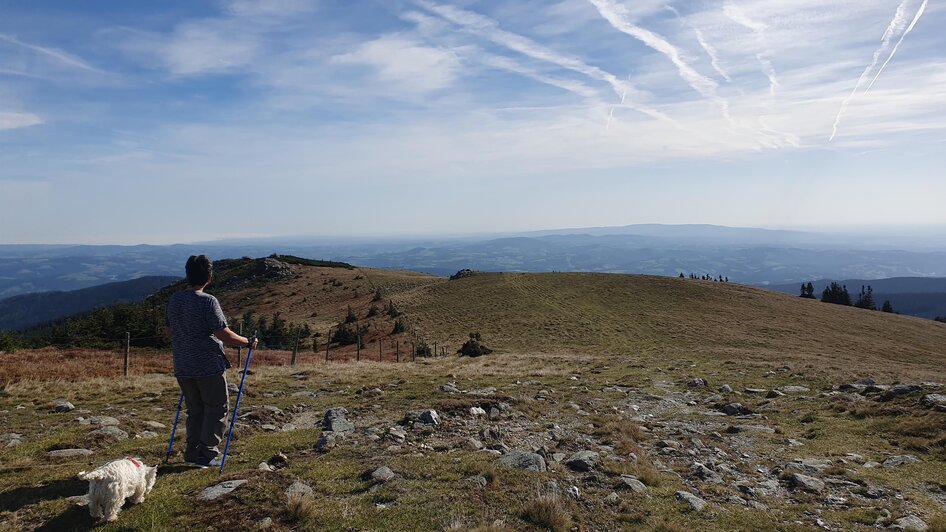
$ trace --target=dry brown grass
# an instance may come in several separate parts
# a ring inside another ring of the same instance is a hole
[[[617,416],[607,416],[599,415],[592,417],[592,421],[595,427],[593,434],[604,438],[606,442],[612,445],[619,455],[626,456],[632,452],[642,455],[639,443],[641,436],[640,426],[635,423]]]
[[[304,523],[312,519],[316,509],[314,495],[307,493],[301,493],[295,492],[287,495],[285,512],[287,520],[293,523]]]
[[[520,513],[520,517],[525,521],[538,527],[556,532],[562,532],[570,530],[572,526],[572,519],[559,497],[550,495],[542,495],[526,502],[523,507]]]

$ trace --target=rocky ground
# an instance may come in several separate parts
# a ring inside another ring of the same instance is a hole
[[[854,382],[833,382],[822,374],[785,367],[692,362],[665,367],[665,362],[620,356],[580,359],[570,356],[504,354],[473,360],[449,358],[402,365],[372,363],[261,369],[250,377],[226,474],[182,467],[179,454],[161,468],[156,490],[140,505],[126,508],[110,529],[202,527],[206,529],[417,530],[517,529],[588,530],[802,530],[946,530],[946,388],[937,382],[876,383],[866,375]],[[22,382],[7,385],[0,396],[0,528],[86,529],[94,525],[82,505],[85,485],[73,475],[110,459],[133,455],[155,464],[163,458],[177,397],[173,381],[162,375],[121,382],[51,383]]]

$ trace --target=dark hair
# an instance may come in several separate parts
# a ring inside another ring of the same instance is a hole
[[[188,258],[185,266],[187,281],[190,286],[201,286],[209,282],[213,272],[213,268],[211,260],[205,255],[193,255]]]

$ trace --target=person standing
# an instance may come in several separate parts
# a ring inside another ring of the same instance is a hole
[[[212,261],[205,255],[189,256],[185,266],[188,288],[172,295],[166,308],[166,324],[172,343],[174,373],[184,395],[186,406],[186,445],[184,455],[185,462],[201,467],[217,466],[218,446],[224,435],[228,410],[228,390],[225,372],[231,366],[225,354],[224,346],[256,348],[256,339],[243,337],[230,329],[217,298],[203,291],[213,279]]]

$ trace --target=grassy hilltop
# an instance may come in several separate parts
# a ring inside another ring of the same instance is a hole
[[[324,332],[341,321],[350,306],[370,331],[365,353],[385,352],[385,362],[327,363],[310,353],[295,368],[254,364],[226,474],[181,468],[179,454],[161,471],[154,492],[140,505],[127,507],[107,530],[190,528],[304,530],[801,530],[816,526],[839,530],[867,530],[920,519],[933,530],[946,530],[946,404],[938,403],[946,360],[946,324],[826,304],[731,284],[645,276],[567,273],[531,274],[482,273],[454,281],[415,273],[288,264],[292,275],[218,287],[217,294],[229,315],[280,313],[285,319]],[[74,474],[115,458],[137,454],[152,465],[162,459],[179,390],[158,363],[125,380],[84,377],[78,371],[68,380],[41,379],[6,370],[0,402],[0,529],[85,530],[92,525],[80,498],[86,487]],[[391,342],[412,340],[411,331],[390,337],[394,317],[365,318],[368,308],[392,302],[418,337],[447,348],[451,356],[393,364]],[[356,429],[327,443],[321,413],[343,405]],[[451,355],[472,332],[479,332],[494,354],[471,360]],[[220,500],[198,502],[197,494],[221,480],[248,480]],[[546,471],[528,471],[500,464],[518,451],[540,455]],[[53,355],[47,351],[0,355],[0,369]],[[84,448],[93,454],[69,458],[49,457],[50,450]],[[436,409],[440,424],[425,424],[408,412]],[[286,495],[287,488],[298,480],[313,489],[312,495]],[[113,417],[119,431],[97,431],[98,416]],[[76,410],[54,413],[56,399],[72,401]],[[686,491],[706,504],[700,509],[677,496]],[[261,353],[261,364],[285,359],[285,353]],[[387,481],[371,475],[383,465],[394,473]],[[354,355],[351,346],[338,350],[340,359]],[[281,451],[288,463],[271,459]],[[276,470],[259,469],[268,460]]]

